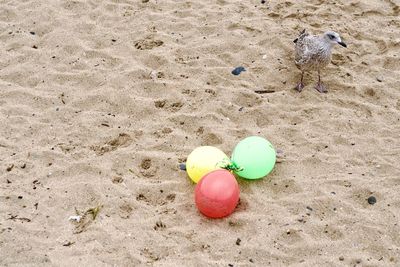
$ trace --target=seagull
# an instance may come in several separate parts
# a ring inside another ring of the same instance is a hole
[[[300,69],[302,73],[300,82],[298,84],[295,88],[297,91],[301,92],[304,87],[303,78],[305,70],[306,71],[318,70],[318,82],[315,88],[321,93],[327,93],[327,88],[322,84],[320,74],[321,69],[325,68],[331,61],[331,57],[332,49],[336,44],[338,44],[344,47],[348,47],[341,39],[338,33],[332,31],[328,31],[323,34],[318,36],[309,34],[304,30],[300,33],[299,37],[294,40],[295,46],[295,63],[298,69]]]

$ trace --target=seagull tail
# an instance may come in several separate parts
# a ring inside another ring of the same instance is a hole
[[[307,32],[306,34],[306,29],[303,29],[300,33],[299,37],[294,40],[293,42],[296,43],[298,42],[298,40],[303,38],[309,34]]]

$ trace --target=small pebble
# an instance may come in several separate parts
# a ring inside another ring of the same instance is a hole
[[[241,67],[236,67],[231,73],[234,75],[238,75],[242,72],[247,70],[245,68],[240,66]]]
[[[267,1],[263,0],[261,2],[261,4],[265,4],[266,2]]]
[[[382,78],[378,77],[376,79],[378,82],[382,82],[383,81]]]
[[[6,171],[9,172],[14,168],[14,164],[12,164],[6,168]]]
[[[185,163],[181,163],[180,165],[179,163],[179,169],[185,171],[186,171],[186,164]]]
[[[374,196],[370,196],[367,200],[370,205],[374,205],[377,201],[375,197]]]
[[[339,259],[340,261],[344,261],[344,257],[342,256],[340,256]]]
[[[154,79],[158,78],[158,72],[154,70],[152,72],[151,70],[150,76],[153,80]]]
[[[35,32],[31,31],[30,33],[31,35],[35,35]]]
[[[241,242],[241,239],[239,238],[237,238],[236,242],[236,246],[237,244],[239,246]]]
[[[112,178],[112,182],[115,184],[118,184],[123,182],[123,178],[120,176],[116,176]]]

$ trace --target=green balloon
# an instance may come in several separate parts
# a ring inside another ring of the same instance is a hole
[[[238,143],[234,150],[231,158],[232,162],[238,169],[234,172],[238,175],[243,178],[250,179],[258,179],[264,177],[271,172],[275,164],[276,160],[276,154],[275,150],[270,142],[263,138],[258,136],[252,136],[244,139]]]

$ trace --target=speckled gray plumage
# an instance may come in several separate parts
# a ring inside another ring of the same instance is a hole
[[[321,69],[325,68],[331,61],[332,49],[336,44],[338,44],[344,47],[348,46],[342,41],[338,33],[332,31],[328,31],[321,35],[313,35],[306,33],[304,29],[300,34],[299,37],[294,40],[295,46],[295,64],[302,71],[301,79],[295,89],[301,92],[304,87],[303,79],[305,71],[311,71],[315,70],[318,71],[318,82],[315,88],[322,93],[327,93],[327,88],[322,84],[320,75]]]
[[[311,35],[303,31],[298,38],[296,42],[295,49],[295,63],[298,68],[303,71],[316,70],[321,69],[325,67],[330,63],[331,59],[332,46],[329,40],[326,40],[323,35],[321,36]]]

